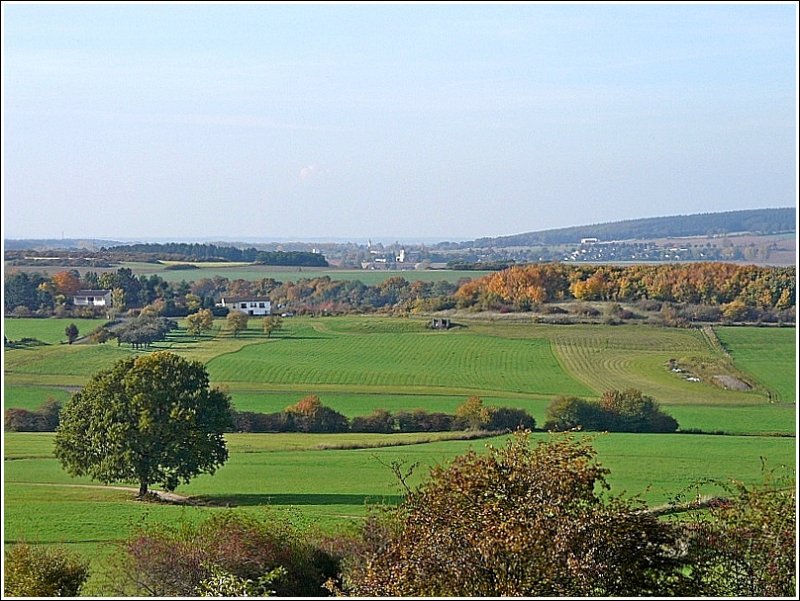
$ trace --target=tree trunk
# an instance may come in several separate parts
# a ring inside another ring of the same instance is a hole
[[[148,481],[144,479],[141,479],[140,481],[139,494],[138,492],[137,498],[142,499],[147,495],[148,491]]]

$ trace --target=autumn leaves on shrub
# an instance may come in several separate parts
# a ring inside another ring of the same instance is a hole
[[[483,597],[740,596],[793,596],[795,589],[795,488],[768,481],[759,486],[729,485],[730,497],[721,505],[678,520],[662,519],[639,499],[610,494],[609,471],[598,463],[590,438],[555,435],[534,445],[527,434],[517,433],[501,448],[488,447],[488,453],[469,452],[454,459],[449,465],[433,467],[427,480],[408,495],[397,510],[366,520],[356,552],[343,559],[342,593],[362,597],[391,596]]]
[[[324,594],[323,584],[337,575],[339,564],[330,554],[322,550],[314,537],[294,526],[278,513],[267,512],[259,516],[227,512],[212,517],[199,524],[184,522],[177,525],[151,524],[140,527],[120,545],[111,563],[115,566],[113,587],[119,595],[170,597],[219,596],[232,597],[277,595],[282,597],[317,596]]]

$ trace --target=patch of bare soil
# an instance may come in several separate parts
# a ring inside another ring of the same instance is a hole
[[[745,382],[731,375],[715,375],[712,379],[720,386],[727,390],[746,391],[751,390],[751,386]]]

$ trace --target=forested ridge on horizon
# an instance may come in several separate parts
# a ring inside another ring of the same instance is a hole
[[[760,209],[645,218],[522,233],[508,236],[478,238],[473,241],[461,243],[460,247],[523,246],[542,244],[566,244],[579,242],[582,238],[597,238],[603,241],[614,240],[648,239],[670,237],[710,236],[739,233],[768,234],[796,232],[796,207],[769,209]]]

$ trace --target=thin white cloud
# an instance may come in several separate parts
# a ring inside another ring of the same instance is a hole
[[[302,181],[306,181],[318,177],[327,171],[320,169],[316,164],[311,164],[305,166],[300,169],[299,174],[299,179]]]

